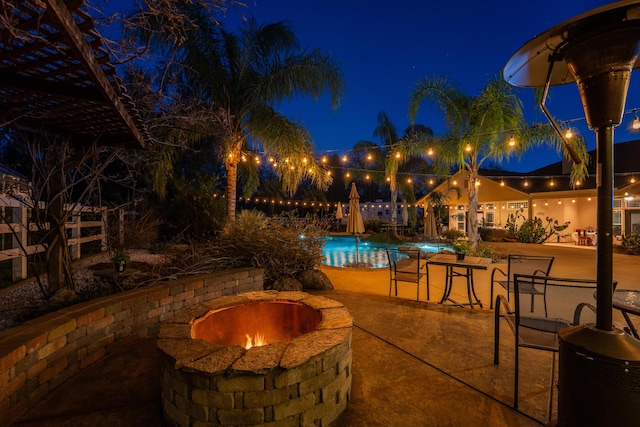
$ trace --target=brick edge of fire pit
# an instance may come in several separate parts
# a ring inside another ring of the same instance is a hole
[[[351,368],[352,358],[351,343],[353,320],[344,305],[331,299],[302,292],[259,291],[219,298],[179,311],[171,322],[162,325],[159,334],[158,346],[161,351],[163,368],[162,383],[162,402],[166,420],[172,425],[196,425],[200,423],[219,425],[257,425],[273,423],[280,425],[308,425],[325,426],[337,418],[346,407],[351,391]],[[276,343],[247,350],[239,346],[220,346],[192,337],[192,323],[213,310],[244,303],[264,301],[286,301],[299,302],[319,311],[322,319],[316,330],[295,338],[289,343]]]

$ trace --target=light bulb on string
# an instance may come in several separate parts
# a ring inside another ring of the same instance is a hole
[[[342,160],[342,161],[346,163],[348,161],[348,157],[345,155],[343,155]]]
[[[372,161],[373,159],[373,155],[370,153],[367,154],[367,159],[368,161]]]
[[[432,156],[434,153],[432,148],[430,147],[427,152],[428,157],[429,156]]]
[[[396,152],[395,157],[396,159],[400,159],[401,158],[401,154],[400,152]]]
[[[468,142],[465,147],[465,151],[467,152],[471,152],[472,151],[472,147],[471,146]]]
[[[511,136],[509,140],[508,144],[510,147],[514,147],[516,144],[516,142],[513,136]]]
[[[635,108],[634,111],[634,118],[632,124],[632,129],[636,130],[640,129],[640,120],[637,115]]]
[[[565,132],[565,136],[568,140],[569,139],[573,137],[573,134],[571,128],[568,128]]]

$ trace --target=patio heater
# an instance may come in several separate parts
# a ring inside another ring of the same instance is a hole
[[[528,42],[513,55],[504,68],[503,77],[514,86],[544,88],[541,106],[553,127],[560,131],[544,104],[549,86],[577,82],[588,125],[596,133],[597,153],[597,217],[598,237],[596,258],[597,262],[597,315],[595,324],[584,325],[563,329],[559,334],[558,425],[640,425],[640,342],[612,326],[613,264],[612,208],[613,204],[613,151],[614,127],[621,123],[632,69],[637,67],[636,61],[640,53],[640,0],[627,0],[609,4],[581,14],[546,31]],[[559,133],[568,147],[572,145]],[[570,150],[573,160],[577,161],[575,154]]]

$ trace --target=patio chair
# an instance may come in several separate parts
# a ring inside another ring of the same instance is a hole
[[[585,323],[595,323],[595,293],[598,283],[594,280],[585,280],[581,279],[544,277],[533,275],[520,275],[516,274],[513,281],[514,299],[513,309],[510,302],[502,294],[496,297],[494,344],[494,364],[499,364],[499,346],[501,318],[505,319],[515,337],[514,390],[514,408],[518,409],[519,363],[521,347],[543,350],[552,352],[551,383],[547,412],[548,419],[551,415],[556,359],[555,355],[559,350],[558,331],[569,326]],[[538,308],[536,312],[522,311],[521,307],[524,299],[530,297],[528,290],[533,280],[542,280],[542,295],[545,301],[544,308]]]
[[[398,282],[406,282],[415,284],[417,293],[416,300],[419,301],[419,293],[420,283],[423,277],[425,277],[427,297],[428,301],[430,297],[428,270],[426,261],[427,257],[426,253],[418,248],[410,248],[403,247],[395,249],[386,249],[390,274],[390,281],[389,296],[391,296],[392,289],[395,284],[395,294],[397,297],[398,291]]]
[[[490,296],[490,308],[493,308],[494,296],[494,286],[497,284],[503,287],[507,292],[507,300],[510,301],[510,293],[513,293],[513,279],[515,275],[549,276],[550,272],[555,257],[549,256],[515,255],[508,255],[507,272],[499,268],[495,268],[491,273]],[[528,283],[521,282],[521,293],[529,293],[531,296],[531,311],[534,311],[534,296],[541,294],[538,285],[540,281],[535,278]]]

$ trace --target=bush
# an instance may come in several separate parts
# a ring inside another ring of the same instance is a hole
[[[467,237],[466,236],[465,232],[460,230],[454,229],[448,229],[442,233],[442,237],[448,240],[453,241],[463,238]]]
[[[295,276],[299,273],[316,267],[322,261],[322,250],[323,242],[320,238],[324,233],[321,227],[311,218],[302,221],[288,214],[273,218],[266,218],[262,212],[254,211],[243,211],[237,218],[235,222],[228,225],[218,239],[211,243],[210,250],[212,256],[228,261],[227,267],[234,267],[251,266],[265,269],[264,277],[266,286],[272,284],[276,279]]]
[[[521,243],[543,243],[554,235],[560,235],[559,232],[564,230],[569,226],[570,222],[568,221],[561,225],[557,221],[550,217],[546,217],[546,227],[543,223],[542,219],[535,217],[531,219],[526,219],[522,212],[522,208],[515,214],[510,214],[507,220],[507,237],[512,238]]]
[[[379,244],[385,244],[394,245],[404,243],[404,240],[397,237],[393,237],[391,234],[383,233],[379,233],[377,234],[373,234],[364,240],[368,241],[367,242]]]
[[[507,257],[496,248],[492,246],[488,245],[480,245],[477,249],[472,255],[480,257],[491,258],[495,263]]]
[[[383,221],[379,219],[375,218],[371,218],[364,221],[365,230],[369,232],[376,233],[378,233],[383,223]]]
[[[634,232],[630,234],[622,236],[621,245],[625,250],[628,254],[635,255],[640,255],[640,232]]]

